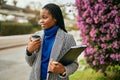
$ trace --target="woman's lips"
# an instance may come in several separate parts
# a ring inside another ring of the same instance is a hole
[[[46,26],[42,24],[41,26],[43,27]]]

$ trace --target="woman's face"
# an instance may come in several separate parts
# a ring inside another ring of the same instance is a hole
[[[41,24],[42,29],[44,29],[45,30],[50,28],[56,25],[56,19],[52,17],[51,13],[46,9],[42,9],[40,15],[40,19],[39,23]]]

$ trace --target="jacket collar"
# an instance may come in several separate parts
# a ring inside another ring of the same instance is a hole
[[[63,30],[59,29],[56,35],[55,42],[54,41],[53,47],[51,53],[50,59],[53,59],[51,60],[56,61],[60,53],[60,51],[62,47],[64,40],[64,34],[65,32]]]

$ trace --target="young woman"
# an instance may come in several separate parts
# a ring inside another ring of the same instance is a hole
[[[69,80],[69,75],[70,75],[76,71],[78,67],[78,65],[77,61],[74,61],[72,64],[65,66],[58,62],[62,57],[70,48],[72,46],[76,45],[75,41],[72,35],[68,34],[65,28],[63,16],[60,7],[58,5],[50,3],[50,4],[45,5],[42,9],[40,13],[40,21],[39,21],[43,30],[44,31],[43,36],[40,37],[42,38],[38,38],[33,41],[32,42],[31,37],[27,47],[26,52],[26,60],[29,65],[32,66],[32,72],[31,70],[30,80]],[[40,35],[42,34],[39,32],[37,32],[33,35]]]

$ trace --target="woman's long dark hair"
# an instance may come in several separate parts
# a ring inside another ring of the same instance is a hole
[[[46,5],[41,9],[46,9],[51,13],[52,17],[56,19],[57,23],[57,25],[59,25],[61,29],[65,31],[66,33],[67,31],[65,28],[64,20],[63,17],[62,12],[59,6],[55,4],[51,3],[50,3]]]

